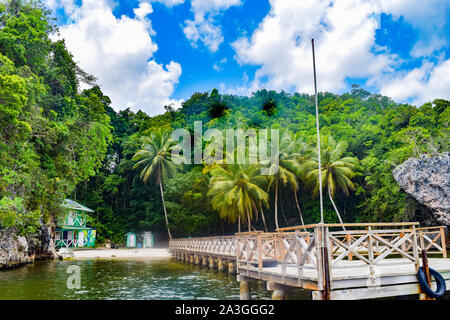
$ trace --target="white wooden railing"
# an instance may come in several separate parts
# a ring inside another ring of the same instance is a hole
[[[67,239],[61,239],[59,240],[55,240],[55,246],[57,247],[61,247],[63,246],[68,248],[71,247],[78,247],[78,240],[76,239],[69,240]]]
[[[345,266],[344,261],[353,261],[358,260],[370,268],[375,267],[391,258],[404,258],[397,261],[402,264],[411,263],[420,265],[419,257],[422,250],[426,250],[430,254],[439,254],[446,258],[445,231],[445,226],[436,227],[418,228],[418,223],[377,223],[317,224],[277,229],[276,233],[265,233],[260,231],[239,233],[233,236],[174,239],[169,242],[169,248],[171,252],[179,252],[191,254],[205,254],[230,258],[237,260],[237,267],[262,271],[267,260],[275,260],[280,268],[283,277],[292,276],[292,269],[296,270],[297,277],[302,280],[305,270],[315,270],[319,288],[323,286],[327,274],[331,278],[333,268],[341,268]]]

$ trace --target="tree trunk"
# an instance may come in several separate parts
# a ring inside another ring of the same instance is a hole
[[[251,221],[249,211],[247,208],[246,213],[247,211],[248,226],[248,231],[251,232]]]
[[[241,220],[241,218],[239,215],[238,220],[238,233],[241,233],[241,222],[240,224]]]
[[[329,189],[328,187],[328,192],[329,198],[337,214],[339,220],[341,224],[343,224],[343,221],[335,204],[331,196],[331,194]],[[347,229],[343,226],[342,226],[343,230],[345,230]]]
[[[300,218],[302,225],[304,225],[304,221],[302,215],[301,209],[298,202],[297,192],[295,190],[294,192],[296,205],[299,213]]]
[[[280,205],[283,218],[285,222],[286,227],[288,224],[288,222],[286,218],[283,204],[283,202],[282,200]]]
[[[275,211],[275,219],[276,229],[279,229],[278,218],[278,186],[278,179],[275,184],[275,203],[274,207]]]
[[[169,226],[167,213],[165,205],[164,197],[163,192],[162,182],[160,174],[160,168],[158,174],[159,175],[158,177],[160,189],[162,202],[165,218],[167,230],[168,231],[169,239],[172,239],[172,237]]]
[[[260,208],[261,216],[262,218],[265,231],[266,232],[268,232],[268,228],[267,227],[265,218],[263,208],[262,210],[262,206],[260,203]]]

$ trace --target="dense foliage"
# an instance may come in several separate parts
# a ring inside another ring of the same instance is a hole
[[[415,219],[417,203],[401,191],[392,174],[393,168],[410,157],[414,157],[421,153],[433,154],[449,150],[449,102],[439,99],[419,107],[397,103],[386,97],[355,88],[352,92],[340,95],[325,93],[319,94],[320,118],[323,145],[322,156],[328,169],[324,168],[324,175],[330,174],[330,184],[324,183],[325,222],[339,222],[331,199],[345,222],[371,221],[399,221]],[[132,170],[132,157],[142,146],[141,136],[149,136],[160,128],[187,128],[193,133],[193,121],[202,121],[204,130],[211,128],[281,128],[295,135],[299,145],[305,144],[314,147],[315,136],[314,99],[311,95],[260,90],[249,97],[221,95],[220,101],[228,107],[220,118],[210,113],[211,107],[217,100],[216,93],[195,93],[177,112],[168,107],[166,113],[155,117],[147,117],[141,113],[135,114],[127,110],[115,114],[114,132],[129,132],[128,138],[121,137],[121,144],[117,144],[112,152],[116,169],[110,171],[111,164],[106,164],[99,175],[78,186],[78,197],[97,210],[97,226],[119,240],[126,231],[145,229],[159,230],[164,237],[165,223],[157,182],[144,184],[139,178],[139,170]],[[174,237],[236,232],[238,223],[233,217],[233,211],[222,202],[215,199],[214,180],[210,183],[213,172],[202,165],[189,165],[164,182],[165,193],[169,224]],[[280,152],[280,174],[284,174],[279,185],[277,202],[275,182],[269,181],[264,190],[268,194],[267,205],[255,206],[250,201],[253,228],[263,230],[266,223],[269,230],[274,230],[278,220],[280,227],[301,223],[301,216],[307,224],[317,222],[320,218],[316,186],[313,182],[314,170],[306,170],[315,161],[314,150],[309,150],[309,157],[300,160],[298,170],[295,163],[289,163],[289,155],[295,155],[294,150],[283,154],[283,148]],[[273,101],[277,110],[269,115],[263,107],[267,100]],[[239,175],[240,168],[232,168],[230,175]],[[278,203],[279,218],[275,218],[275,203]],[[223,172],[216,168],[218,179],[223,179]],[[265,222],[260,212],[265,215]]]
[[[48,36],[55,30],[46,11],[38,6],[15,1],[0,2],[0,198],[0,218],[2,227],[13,227],[22,233],[35,233],[39,227],[41,220],[47,221],[62,211],[60,205],[67,194],[72,193],[78,183],[95,174],[102,163],[109,143],[112,139],[109,116],[105,112],[105,104],[95,90],[86,90],[79,94],[78,90],[80,81],[90,82],[93,78],[77,67],[63,41],[52,42]]]
[[[98,240],[110,239],[121,243],[127,231],[152,230],[162,237],[167,237],[167,226],[174,237],[229,233],[237,231],[236,218],[244,212],[244,220],[251,220],[252,228],[273,230],[277,224],[281,226],[316,222],[320,219],[317,193],[317,171],[314,167],[315,125],[314,96],[304,94],[260,90],[247,97],[220,94],[215,88],[211,93],[194,93],[178,111],[167,105],[165,114],[150,117],[141,111],[134,113],[128,109],[116,112],[98,86],[80,92],[80,83],[93,84],[96,80],[78,67],[62,41],[51,41],[49,35],[55,31],[47,12],[38,5],[17,1],[0,2],[0,218],[3,226],[16,227],[24,233],[34,232],[40,219],[46,220],[60,212],[60,203],[65,196],[96,210],[89,218],[89,224],[98,229]],[[392,175],[393,168],[408,158],[423,153],[432,154],[449,151],[449,137],[450,101],[438,99],[419,107],[397,103],[389,98],[355,87],[351,92],[342,94],[320,93],[318,98],[325,165],[322,169],[327,180],[324,191],[325,222],[338,222],[333,202],[345,222],[414,220],[417,203],[400,190]],[[170,174],[158,177],[158,167],[151,168],[147,165],[157,156],[165,164],[169,159],[161,148],[149,147],[149,139],[167,129],[184,128],[194,132],[194,121],[202,121],[203,129],[254,128],[279,128],[291,138],[281,144],[279,173],[256,186],[251,181],[261,180],[251,167],[210,167],[199,164],[170,169]],[[242,191],[233,193],[233,199],[225,202],[221,183],[239,187]],[[136,159],[145,160],[136,169]]]

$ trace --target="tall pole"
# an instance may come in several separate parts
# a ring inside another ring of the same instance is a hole
[[[324,300],[330,300],[330,277],[328,248],[327,237],[327,229],[324,224],[323,209],[322,183],[321,164],[320,134],[319,125],[319,116],[318,107],[317,90],[316,71],[315,62],[314,39],[312,39],[313,68],[314,74],[315,101],[316,113],[317,146],[318,156],[319,182],[320,210],[321,218],[320,224],[321,226],[320,234],[321,236],[320,242],[321,252],[321,268],[322,278],[323,292],[322,290]]]
[[[313,65],[314,77],[315,100],[316,115],[316,119],[317,141],[318,158],[319,180],[319,186],[320,208],[320,214],[321,218],[320,223],[322,224],[324,223],[323,210],[323,204],[322,185],[321,162],[320,136],[319,123],[318,101],[317,96],[317,84],[316,77],[315,56],[314,43],[314,39],[311,40],[312,44]]]

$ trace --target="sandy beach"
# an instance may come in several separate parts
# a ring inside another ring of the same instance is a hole
[[[103,249],[81,250],[74,250],[72,259],[167,259],[171,256],[167,248],[139,248],[128,249],[122,248],[124,249]]]

